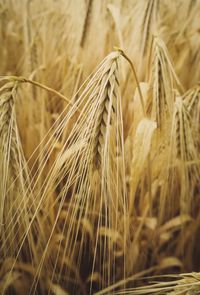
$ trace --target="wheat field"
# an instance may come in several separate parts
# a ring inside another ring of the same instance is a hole
[[[0,0],[0,295],[106,295],[150,294],[191,295],[200,294],[200,78],[200,0]]]

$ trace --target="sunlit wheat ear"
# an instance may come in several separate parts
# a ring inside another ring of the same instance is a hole
[[[186,105],[191,118],[192,127],[193,131],[193,135],[195,143],[198,149],[198,152],[200,152],[200,135],[199,137],[200,131],[200,89],[200,85],[198,85],[187,91],[183,97],[183,99]]]
[[[101,240],[97,241],[96,248],[102,248],[102,254],[100,252],[96,255],[102,255],[103,264],[105,268],[102,275],[104,282],[109,285],[114,280],[116,275],[112,265],[115,261],[115,256],[117,244],[112,242],[111,236],[121,235],[122,241],[125,239],[125,232],[123,216],[124,216],[126,210],[125,195],[125,182],[124,159],[123,134],[122,112],[121,105],[121,99],[119,91],[119,53],[115,53],[110,61],[109,65],[101,79],[99,85],[99,94],[97,98],[98,104],[97,114],[95,116],[95,124],[93,136],[93,167],[99,174],[101,181],[99,184],[100,194],[99,196],[100,200],[102,213],[105,215],[104,219],[99,220],[100,229],[106,228],[108,233],[104,235],[104,243],[102,244]],[[119,225],[118,216],[122,215],[122,219]],[[124,247],[123,242],[121,247]]]
[[[152,48],[152,71],[150,79],[150,87],[151,89],[147,106],[147,113],[150,113],[152,118],[155,119],[159,128],[162,128],[165,123],[167,118],[171,118],[173,111],[174,93],[174,89],[178,83],[178,87],[179,85],[178,79],[176,75],[166,47],[163,41],[159,37],[154,37]]]
[[[151,284],[146,283],[145,286],[133,288],[128,288],[122,291],[117,292],[119,291],[114,292],[115,295],[130,294],[136,295],[145,294],[147,295],[152,294],[161,295],[165,294],[172,295],[179,295],[194,294],[194,295],[199,293],[200,283],[200,274],[197,272],[192,272],[190,273],[186,273],[178,275],[174,275],[160,276],[159,278],[155,277],[149,278],[150,281],[154,280],[155,282]]]
[[[180,188],[181,192],[180,193],[180,205],[182,213],[190,213],[192,208],[192,204],[195,204],[195,200],[192,199],[195,195],[194,189],[198,187],[200,176],[200,165],[196,147],[195,146],[192,131],[192,122],[188,110],[183,101],[182,98],[178,97],[175,104],[174,122],[175,123],[171,125],[174,126],[174,131],[176,135],[176,149],[177,157],[179,160],[178,167],[179,165]]]
[[[0,183],[0,218],[1,240],[0,246],[2,256],[15,255],[28,223],[28,217],[27,200],[26,196],[29,179],[26,164],[21,145],[16,120],[14,102],[16,97],[17,83],[10,82],[4,85],[0,90],[0,176],[1,174]]]
[[[189,273],[185,273],[180,275],[180,279],[177,280],[172,292],[169,292],[169,295],[176,295],[181,294],[179,293],[185,294],[189,293],[198,294],[198,293],[200,289],[200,273],[198,272],[193,272]],[[174,284],[174,282],[171,282],[171,284]]]
[[[197,150],[195,146],[192,132],[191,119],[189,115],[188,110],[184,102],[181,97],[177,97],[174,106],[172,126],[170,144],[170,153],[168,163],[168,176],[166,182],[168,185],[164,184],[164,194],[161,193],[161,203],[160,214],[166,217],[168,209],[169,211],[176,213],[180,205],[180,210],[181,214],[192,214],[195,210],[195,205],[197,201],[195,192],[199,185],[200,170],[199,169],[200,167]],[[175,199],[170,198],[175,194],[180,197]]]
[[[87,233],[82,225],[82,220],[87,220],[89,224],[95,224],[93,243],[90,247],[91,255],[88,277],[92,277],[95,272],[100,273],[101,280],[103,285],[109,285],[110,282],[114,282],[119,275],[119,271],[124,271],[123,262],[124,248],[126,236],[125,221],[126,208],[123,133],[121,99],[119,91],[119,52],[113,52],[105,58],[80,94],[75,107],[72,106],[71,110],[66,114],[66,118],[60,126],[59,134],[63,132],[64,124],[70,127],[70,132],[46,179],[40,192],[40,201],[31,222],[32,223],[57,188],[60,183],[61,189],[51,206],[54,211],[54,219],[50,231],[46,234],[47,240],[42,251],[42,256],[38,265],[37,273],[38,277],[47,265],[52,271],[52,280],[56,277],[59,282],[64,267],[66,276],[70,276],[70,270],[65,264],[67,253],[70,253],[71,264],[76,264],[81,270],[81,262],[85,259],[85,238]],[[50,245],[58,225],[63,207],[66,203],[69,209],[66,214],[61,231],[66,237],[64,248],[60,243],[54,254],[55,260],[54,265],[47,259]],[[75,123],[70,126],[70,119],[77,109],[80,105],[80,112]],[[118,259],[122,267],[118,267],[118,274],[114,266]],[[34,291],[37,285],[37,276],[32,289]],[[77,243],[79,247],[79,251],[74,247]]]
[[[96,120],[94,130],[94,146],[93,161],[94,167],[98,168],[103,165],[105,165],[105,157],[109,155],[107,155],[109,146],[109,142],[111,134],[111,129],[116,123],[116,118],[118,109],[117,108],[117,103],[118,105],[117,99],[119,99],[119,76],[118,72],[119,70],[118,59],[112,61],[112,63],[108,69],[104,74],[100,83],[99,88],[98,107],[96,115]]]

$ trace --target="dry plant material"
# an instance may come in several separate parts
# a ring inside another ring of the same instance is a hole
[[[0,179],[1,196],[0,200],[1,204],[1,220],[0,224],[1,238],[1,245],[0,243],[2,258],[10,257],[9,256],[13,257],[16,255],[24,235],[26,232],[29,221],[30,210],[29,209],[30,200],[31,196],[28,171],[26,162],[23,153],[18,131],[15,110],[16,93],[18,85],[18,82],[9,82],[0,88],[0,107],[1,111],[0,120],[0,132],[1,136],[0,143],[0,161],[1,181]],[[30,255],[29,249],[24,249],[23,247],[21,255],[25,257]],[[31,239],[31,235],[28,235],[28,240]],[[5,216],[4,212],[8,212]]]
[[[200,58],[199,12],[200,2],[193,0],[162,1],[158,0],[123,1],[119,0],[31,1],[8,1],[0,0],[0,11],[0,78],[0,294],[5,295],[20,295],[53,294],[58,295],[119,294],[199,294],[199,276],[200,182],[200,73],[198,69]]]
[[[150,108],[151,115],[156,121],[159,128],[162,128],[165,124],[168,117],[172,116],[173,111],[174,93],[174,88],[177,84],[180,88],[180,83],[175,73],[166,47],[163,41],[159,37],[154,37],[152,48],[152,74],[150,80],[150,88],[152,92],[151,97],[152,95],[151,101],[148,102],[147,108]]]

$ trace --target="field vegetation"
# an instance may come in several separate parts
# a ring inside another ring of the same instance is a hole
[[[191,295],[200,294],[200,85],[200,0],[36,0],[0,0],[0,295],[69,295],[150,294]]]

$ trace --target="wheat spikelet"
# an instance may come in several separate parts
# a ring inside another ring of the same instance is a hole
[[[173,118],[171,130],[170,143],[170,148],[168,156],[168,165],[166,171],[166,182],[168,185],[164,184],[161,193],[161,207],[160,211],[161,221],[167,214],[166,208],[175,214],[180,206],[180,210],[181,214],[190,214],[194,213],[194,205],[197,201],[195,192],[198,187],[199,179],[199,163],[197,149],[196,149],[192,132],[192,125],[191,118],[182,97],[177,97],[174,105]],[[179,191],[178,195],[180,199],[169,198],[169,195],[173,195],[175,189]]]
[[[30,212],[28,209],[29,198],[25,198],[27,193],[30,198],[31,194],[28,188],[29,186],[29,178],[25,160],[20,141],[17,127],[14,104],[18,84],[15,82],[10,82],[1,87],[0,92],[0,110],[1,108],[0,123],[0,166],[1,176],[0,187],[1,197],[0,195],[1,209],[0,215],[1,221],[1,252],[3,257],[14,256],[16,255],[18,247],[22,239],[27,227]],[[23,255],[29,255],[26,248]],[[27,239],[31,238],[30,234]]]
[[[93,161],[96,162],[96,166],[100,165],[102,161],[104,153],[105,139],[106,136],[109,136],[108,131],[109,126],[113,123],[112,121],[114,120],[113,115],[116,115],[117,107],[117,96],[116,91],[117,93],[119,85],[118,76],[118,62],[117,58],[111,61],[111,65],[108,67],[108,71],[104,73],[104,75],[102,78],[101,84],[99,87],[99,91],[102,91],[102,95],[99,102],[99,110],[95,128],[94,135],[94,152]]]
[[[196,150],[192,133],[191,119],[188,112],[187,108],[183,102],[182,98],[177,98],[175,108],[175,112],[174,119],[175,121],[173,125],[176,131],[176,148],[177,158],[181,160],[181,195],[180,193],[181,201],[181,210],[183,213],[187,213],[191,211],[192,197],[194,195],[192,191],[194,189],[195,183],[199,181],[200,177],[200,172],[199,167],[197,150]]]
[[[15,128],[16,120],[14,110],[14,99],[16,95],[17,82],[16,84],[11,82],[5,85],[0,89],[1,99],[1,116],[0,120],[1,124],[0,126],[2,145],[1,147],[4,149],[4,153],[9,152],[6,148],[6,146],[10,146],[10,158],[9,160],[11,165],[12,169],[13,176],[17,176],[19,171],[18,170],[19,160],[17,155],[18,145],[17,139],[17,135],[15,132]]]
[[[173,111],[174,93],[174,89],[176,85],[180,85],[176,75],[171,61],[165,45],[163,41],[159,37],[154,37],[152,49],[152,72],[150,80],[150,88],[152,88],[152,95],[149,96],[149,100],[147,103],[147,107],[148,113],[151,113],[152,118],[156,120],[159,128],[162,128],[165,124],[167,119],[171,117]]]
[[[199,121],[200,123],[200,86],[198,85],[187,91],[183,97],[183,99],[186,105],[190,116],[192,121],[191,124],[192,122],[193,137],[198,150],[200,149],[200,142],[199,138],[200,126]]]
[[[1,175],[6,178],[1,181],[1,190],[2,194],[1,201],[1,212],[0,216],[3,217],[4,205],[6,192],[6,188],[5,183],[7,180],[9,167],[7,166],[10,161],[11,165],[11,173],[14,174],[13,176],[17,175],[18,172],[16,168],[17,163],[16,152],[17,148],[15,134],[13,134],[13,110],[14,98],[16,90],[16,85],[13,85],[13,83],[8,83],[0,89],[0,93],[1,97],[0,104],[1,113],[0,118],[0,124],[1,146]],[[1,227],[3,222],[1,221]],[[5,155],[8,153],[8,156]]]
[[[163,281],[159,281],[152,284],[146,284],[146,286],[126,289],[118,292],[119,291],[117,291],[113,293],[117,295],[124,294],[148,294],[148,295],[152,294],[156,294],[160,295],[164,294],[175,295],[185,295],[189,294],[194,295],[199,294],[200,282],[200,277],[199,273],[191,272],[193,273],[187,273],[178,275],[170,276],[161,276],[162,280]],[[155,279],[159,279],[155,277],[150,277],[149,280]]]
[[[200,274],[197,272],[191,272],[193,273],[184,274],[180,275],[181,278],[176,282],[176,286],[174,288],[172,292],[169,292],[170,295],[182,294],[185,295],[189,293],[190,294],[194,294],[194,295],[199,293],[200,285]]]

